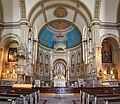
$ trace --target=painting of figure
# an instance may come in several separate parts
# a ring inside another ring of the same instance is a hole
[[[17,62],[18,61],[17,54],[17,48],[9,48],[8,55],[8,62]]]
[[[103,45],[102,48],[102,63],[112,63],[112,53],[111,46],[109,45]]]

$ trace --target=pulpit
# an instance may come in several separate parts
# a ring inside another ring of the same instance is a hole
[[[54,87],[66,87],[66,79],[54,79]]]

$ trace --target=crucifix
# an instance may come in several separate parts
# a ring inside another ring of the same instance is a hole
[[[59,33],[59,34],[55,36],[60,40],[58,41],[62,41],[60,39],[63,37],[65,37]]]

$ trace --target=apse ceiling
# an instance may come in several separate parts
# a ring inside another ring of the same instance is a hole
[[[79,43],[80,45],[81,39],[81,35],[77,27],[75,26],[71,23],[65,20],[54,20],[43,27],[39,34],[39,40],[40,44],[41,44],[45,46],[50,48],[54,48],[55,45],[61,43],[64,45],[66,45],[66,48],[71,48],[78,45]]]

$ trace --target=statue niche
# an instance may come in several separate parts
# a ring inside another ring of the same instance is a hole
[[[55,79],[65,79],[65,68],[64,64],[60,63],[56,63],[54,67],[54,73]]]

